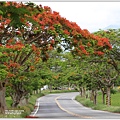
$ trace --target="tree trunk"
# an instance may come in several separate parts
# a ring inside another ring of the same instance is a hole
[[[83,97],[83,94],[81,86],[80,89],[79,89],[81,97]]]
[[[106,98],[106,105],[109,106],[111,105],[111,94],[110,87],[107,87],[107,91]]]
[[[79,87],[80,92],[81,96],[81,97],[85,97],[86,96],[86,92],[84,87]]]
[[[29,100],[28,98],[23,98],[22,100],[21,98],[19,105],[22,106],[28,104]]]
[[[40,89],[40,93],[42,93],[41,87]]]
[[[39,94],[39,89],[37,89],[36,92],[36,94]]]
[[[15,108],[17,107],[21,100],[22,96],[21,94],[15,93],[13,97],[12,95],[12,98],[13,102],[12,107]]]
[[[89,90],[87,90],[86,95],[86,99],[90,97],[89,94]]]
[[[96,106],[97,102],[97,91],[95,89],[93,92],[93,96],[94,100],[93,98],[93,102]]]
[[[103,90],[102,92],[102,103],[105,104],[105,94],[106,94]]]
[[[90,95],[90,101],[93,101],[94,97],[93,99],[94,96],[93,93],[94,95],[93,90],[91,90]]]
[[[85,87],[82,87],[83,97],[87,96],[86,95],[86,92]]]
[[[51,84],[49,85],[50,93],[52,92],[52,85]]]
[[[0,114],[4,114],[5,112],[6,107],[7,109],[6,105],[6,103],[5,96],[6,88],[2,82],[0,82]]]

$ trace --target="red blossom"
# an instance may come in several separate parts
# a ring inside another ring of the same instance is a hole
[[[49,50],[53,50],[53,46],[51,44],[48,48]]]
[[[44,6],[44,10],[47,11],[51,11],[51,8],[47,6]]]
[[[35,67],[34,66],[30,66],[30,71],[34,71],[35,69]]]
[[[74,44],[77,44],[79,42],[75,39],[73,40]]]
[[[89,41],[87,44],[88,47],[92,46]]]
[[[0,19],[1,21],[3,17],[1,16],[3,15],[0,15]]]
[[[104,52],[99,51],[95,51],[94,53],[100,56],[105,54],[104,53]]]
[[[0,24],[0,29],[3,29],[4,27],[4,25]]]
[[[85,50],[85,47],[82,45],[81,45],[78,47],[82,50]]]
[[[13,39],[10,39],[6,42],[9,43],[13,42]]]
[[[40,55],[40,51],[37,51],[35,52],[38,57]]]
[[[48,28],[51,30],[55,30],[56,29],[52,26]]]
[[[90,54],[84,49],[83,51],[82,49],[83,54],[88,55]]]
[[[12,21],[10,19],[6,19],[5,22],[5,24],[8,24]]]
[[[99,46],[104,46],[103,42],[99,40],[97,44]]]
[[[7,78],[15,77],[15,75],[9,72],[7,76]]]
[[[32,50],[35,51],[37,50],[36,46],[33,44],[32,45]]]
[[[55,40],[53,38],[51,41],[51,44],[55,44]]]
[[[69,30],[64,30],[64,34],[70,35],[71,34],[67,31]]]

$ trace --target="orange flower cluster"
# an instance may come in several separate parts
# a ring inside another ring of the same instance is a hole
[[[71,34],[67,31],[69,30],[64,30],[64,34],[70,35]]]
[[[85,47],[82,45],[79,46],[81,50],[85,50]]]
[[[8,1],[3,5],[7,7],[7,6],[11,6],[11,5],[17,8],[18,8],[26,6],[21,2],[16,2],[12,1],[11,3],[11,1]]]
[[[25,47],[24,44],[21,44],[23,43],[19,41],[14,44],[9,44],[12,40],[10,41],[9,39],[8,43],[7,45],[6,43],[6,48],[12,49],[15,50],[20,50],[24,48]]]
[[[7,76],[7,78],[15,77],[15,75],[9,72]]]
[[[30,71],[34,71],[35,69],[35,67],[34,66],[30,66]]]
[[[50,44],[48,48],[48,50],[53,50],[53,46]]]
[[[37,51],[37,47],[33,44],[32,45],[32,49],[33,51]]]
[[[9,63],[5,62],[4,63],[4,64],[8,69],[13,68],[19,68],[20,66],[20,64],[13,61],[9,61]]]
[[[100,56],[105,54],[104,53],[104,52],[99,51],[95,51],[94,53]]]
[[[89,41],[87,44],[88,47],[92,46]]]
[[[40,50],[41,49],[37,48],[33,43],[31,47],[32,49],[36,54],[38,57],[40,54]]]
[[[35,21],[38,21],[44,31],[45,27],[42,27],[46,25],[49,26],[48,29],[55,30],[53,27],[55,24],[60,24],[58,25],[62,26],[63,33],[73,37],[73,41],[72,42],[74,43],[70,43],[75,45],[79,44],[79,39],[76,39],[76,35],[80,34],[81,36],[81,38],[87,39],[86,45],[87,45],[87,50],[85,47],[83,48],[79,46],[83,54],[84,54],[88,55],[89,53],[87,51],[88,48],[91,47],[108,47],[110,49],[112,48],[109,42],[109,39],[105,38],[102,38],[98,36],[96,36],[92,34],[86,29],[82,30],[75,22],[71,22],[65,18],[61,17],[58,12],[52,11],[50,7],[47,7],[47,6],[43,8],[41,5],[41,9],[42,9],[45,11],[41,13],[34,17],[33,17]],[[91,40],[95,41],[95,45],[93,45],[90,43],[90,39]],[[102,54],[102,53],[100,54],[98,51],[98,55],[103,55]]]
[[[52,46],[53,45],[55,44],[55,40],[53,38],[51,41]]]
[[[86,51],[84,46],[82,45],[79,46],[79,47],[81,50],[83,54],[88,55],[90,54]]]
[[[36,64],[40,61],[40,57],[35,57],[35,61],[34,64]]]
[[[33,8],[28,5],[28,7],[26,6],[26,9],[30,10],[31,16],[24,14],[24,17],[20,18],[21,23],[22,21],[28,28],[31,25],[26,18],[32,18],[36,23],[36,25],[31,26],[33,31],[39,31],[39,28],[42,28],[40,29],[41,31],[39,32],[46,34],[42,40],[39,41],[42,41],[44,38],[44,42],[46,47],[42,48],[41,46],[41,50],[44,50],[46,54],[45,55],[47,59],[49,56],[46,51],[49,50],[53,50],[55,45],[56,44],[57,44],[54,39],[48,40],[51,36],[52,38],[59,37],[63,37],[65,36],[64,42],[71,44],[69,45],[75,48],[77,53],[80,55],[89,55],[91,50],[95,55],[104,55],[103,50],[99,51],[94,51],[94,53],[91,49],[95,50],[100,47],[111,49],[112,48],[109,42],[109,39],[100,37],[90,33],[88,30],[84,29],[82,30],[75,22],[71,22],[65,18],[60,16],[60,15],[58,12],[52,11],[50,7],[47,6],[43,7],[41,5]],[[25,47],[21,42],[17,42],[14,44],[12,44],[12,39],[10,39],[7,44],[6,47],[14,50],[20,50]],[[33,50],[37,57],[40,56],[40,48],[36,47],[38,46],[33,44],[31,46],[32,51]],[[10,6],[11,5],[16,7],[16,8],[25,6],[21,3],[13,2],[8,2],[7,1],[6,6]],[[0,29],[2,29],[5,25],[10,24],[11,20],[6,18],[4,22],[3,20],[0,24]],[[24,30],[18,30],[15,35],[22,35],[22,34]],[[43,43],[38,41],[36,43],[42,44]],[[0,16],[0,20],[4,19],[2,18],[4,17]],[[8,18],[10,18],[10,14],[8,14]],[[66,34],[68,38],[65,38],[67,37],[63,34]],[[50,37],[46,36],[49,34]],[[58,25],[57,27],[54,25]],[[38,61],[36,58],[36,62]],[[35,37],[34,35],[33,38]],[[31,70],[33,69],[32,67]],[[50,34],[49,32],[50,30]],[[70,37],[70,41],[69,39]],[[90,47],[90,50],[89,49]]]

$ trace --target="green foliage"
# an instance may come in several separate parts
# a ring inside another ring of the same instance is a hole
[[[0,67],[0,81],[5,79],[8,73],[5,69],[1,69]]]
[[[88,99],[82,98],[80,96],[76,96],[75,100],[76,100],[82,104],[87,107],[92,107],[94,105],[93,102]]]
[[[117,90],[115,89],[111,89],[111,94],[116,94],[117,92]]]
[[[22,26],[23,25],[24,25],[23,21],[22,23],[20,19],[26,17],[24,16],[25,14],[30,15],[30,11],[25,8],[26,7],[18,8],[12,5],[12,1],[10,6],[2,6],[1,4],[0,8],[1,12],[0,13],[2,13],[3,17],[5,18],[9,17],[6,15],[10,14],[10,19],[12,20],[10,24],[10,26],[12,26],[16,28],[18,28]],[[27,17],[26,18],[27,20]]]
[[[3,13],[0,9],[0,15],[3,15]]]

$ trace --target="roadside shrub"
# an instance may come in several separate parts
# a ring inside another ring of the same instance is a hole
[[[111,94],[116,94],[117,92],[117,90],[115,89],[111,89]]]

